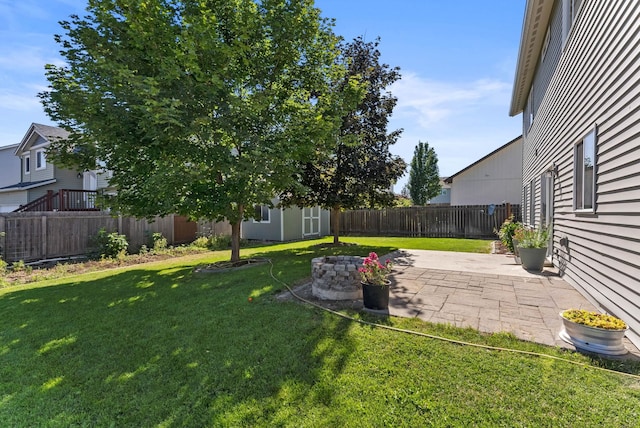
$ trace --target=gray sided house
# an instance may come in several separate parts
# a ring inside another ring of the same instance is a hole
[[[20,181],[20,163],[14,153],[19,144],[13,144],[6,146],[0,147],[0,188],[3,187],[14,184]]]
[[[640,345],[640,2],[625,0],[527,0],[510,112],[512,116],[523,113],[523,178],[522,187],[523,221],[530,225],[553,224],[552,246],[548,255],[565,279],[582,292],[603,310],[624,319],[632,328],[627,335],[636,346]]]
[[[451,205],[479,205],[500,204],[504,202],[515,204],[520,204],[521,200],[523,137],[519,136],[490,153],[453,175],[447,178],[446,182],[451,186]]]
[[[68,136],[68,132],[61,128],[33,123],[29,128],[21,142],[16,146],[13,153],[14,163],[18,167],[19,173],[12,183],[4,183],[0,188],[0,212],[9,212],[45,196],[49,192],[57,192],[61,189],[66,189],[79,191],[86,190],[95,190],[107,187],[108,174],[97,171],[79,171],[58,167],[47,160],[46,151],[50,144],[57,139],[63,139]],[[91,205],[92,201],[74,201],[78,207]],[[78,193],[72,196],[77,199],[87,198],[88,194]]]
[[[439,195],[427,201],[428,204],[436,204],[449,205],[451,200],[451,186],[447,181],[447,177],[440,177],[441,190]]]
[[[307,208],[301,208],[296,206],[285,208],[272,208],[265,205],[255,207],[256,212],[255,219],[242,222],[242,238],[271,241],[286,241],[325,236],[330,234],[330,212],[319,207]],[[273,199],[273,203],[276,207],[279,200]]]

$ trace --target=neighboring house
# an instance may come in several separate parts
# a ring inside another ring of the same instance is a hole
[[[20,179],[20,160],[14,155],[15,150],[18,146],[18,144],[12,144],[4,147],[0,147],[0,188],[17,183]]]
[[[483,205],[508,203],[515,204],[520,204],[521,200],[523,137],[519,136],[448,178],[446,181],[451,187],[450,203],[454,206],[463,205]]]
[[[330,212],[319,207],[307,208],[301,208],[296,206],[285,208],[270,208],[265,205],[255,207],[256,211],[255,219],[242,222],[242,238],[247,239],[274,241],[286,241],[330,235]],[[272,205],[277,206],[279,201],[275,198]]]
[[[19,173],[13,182],[0,186],[0,212],[10,212],[22,206],[32,205],[38,201],[43,201],[37,210],[64,209],[73,209],[78,210],[95,209],[95,191],[107,187],[108,174],[97,171],[80,171],[58,167],[47,160],[46,151],[50,144],[57,139],[63,139],[68,137],[68,132],[61,128],[33,123],[29,128],[21,142],[15,146],[13,154],[17,159]],[[52,196],[46,204],[47,195]]]
[[[451,200],[451,186],[447,181],[447,177],[440,177],[441,193],[437,196],[427,201],[428,204],[450,204]]]
[[[510,112],[512,116],[523,113],[524,144],[523,149],[523,220],[527,225],[553,224],[553,235],[549,256],[566,280],[582,292],[603,310],[624,319],[631,328],[627,335],[635,345],[640,346],[640,170],[638,162],[640,155],[640,2],[624,0],[527,0]]]

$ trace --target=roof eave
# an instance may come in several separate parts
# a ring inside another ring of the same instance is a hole
[[[523,24],[515,76],[514,81],[510,111],[510,116],[514,116],[522,112],[526,104],[538,60],[541,54],[541,50],[549,23],[554,0],[527,0]]]

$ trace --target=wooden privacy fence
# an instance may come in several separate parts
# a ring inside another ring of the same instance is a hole
[[[444,205],[434,206],[391,208],[376,210],[354,210],[341,213],[340,224],[340,234],[379,236],[436,237],[469,238],[483,238],[487,239],[496,238],[494,229],[499,229],[504,220],[512,213],[516,219],[520,219],[520,205],[503,204],[503,205],[448,206]]]
[[[117,232],[126,236],[131,250],[135,251],[143,245],[149,245],[149,235],[157,232],[161,233],[171,245],[193,241],[200,230],[209,232],[213,229],[219,234],[227,233],[228,225],[218,224],[188,222],[183,216],[171,215],[162,218],[158,217],[152,222],[146,220],[120,216],[114,217],[104,212],[39,212],[5,213],[0,214],[0,232],[4,232],[5,236],[0,236],[0,254],[4,260],[10,263],[18,260],[31,261],[89,254],[93,250],[91,240],[102,227],[109,232]]]

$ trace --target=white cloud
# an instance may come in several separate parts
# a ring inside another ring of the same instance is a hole
[[[467,114],[471,111],[485,108],[487,104],[496,105],[505,104],[505,110],[512,84],[495,79],[483,79],[471,82],[456,83],[432,80],[423,78],[414,73],[406,73],[401,80],[395,83],[391,88],[391,92],[398,98],[397,111],[398,116],[405,116],[415,119],[420,126],[427,128],[449,122],[453,118]]]
[[[2,111],[8,110],[29,112],[30,111],[38,111],[42,110],[42,106],[38,98],[34,95],[28,95],[12,93],[0,93],[0,106],[2,106]]]

